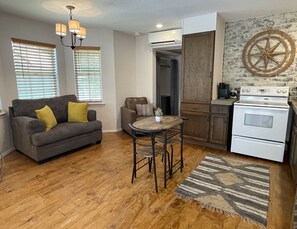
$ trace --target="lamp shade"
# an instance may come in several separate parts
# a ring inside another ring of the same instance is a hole
[[[66,36],[67,32],[67,28],[65,24],[57,23],[56,24],[56,34],[63,37]]]
[[[86,28],[82,27],[80,27],[80,31],[77,33],[77,37],[81,38],[79,39],[84,39],[86,36]]]
[[[80,22],[77,20],[69,20],[68,24],[69,28],[69,31],[73,33],[78,33],[80,30]]]

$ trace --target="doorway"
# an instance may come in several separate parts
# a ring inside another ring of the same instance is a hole
[[[179,49],[177,50],[157,50],[156,53],[156,105],[162,109],[164,115],[179,115],[179,110],[180,92],[179,94],[181,75],[181,50]]]

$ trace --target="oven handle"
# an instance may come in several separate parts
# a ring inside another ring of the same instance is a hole
[[[256,109],[254,110],[258,109],[257,110],[261,109],[268,110],[283,111],[289,111],[289,108],[280,108],[270,107],[258,106],[254,107],[256,106],[239,105],[235,105],[234,108],[234,109],[238,108],[243,109],[249,108],[247,109]]]

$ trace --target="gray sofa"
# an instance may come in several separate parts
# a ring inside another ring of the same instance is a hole
[[[77,102],[77,99],[75,95],[67,95],[54,98],[27,100],[16,99],[12,101],[12,107],[9,108],[10,120],[14,145],[15,149],[25,154],[34,160],[40,163],[49,158],[77,148],[83,146],[90,144],[100,143],[102,139],[102,125],[101,121],[96,120],[96,111],[92,110],[88,110],[88,122],[80,123],[68,123],[68,101]],[[57,120],[58,125],[45,133],[45,125],[42,121],[38,120],[36,115],[35,110],[43,108],[47,104],[52,110]]]

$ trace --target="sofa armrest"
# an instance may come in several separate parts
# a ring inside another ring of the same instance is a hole
[[[131,128],[130,128],[128,124],[130,123],[133,124],[136,120],[136,111],[126,108],[128,107],[123,106],[122,108],[121,106],[121,128],[130,134],[132,134]]]
[[[89,121],[95,121],[96,119],[96,111],[94,110],[88,110],[88,115],[87,113],[88,118],[87,116],[88,120]]]
[[[37,119],[25,116],[20,116],[16,117],[12,117],[11,120],[11,124],[13,129],[14,127],[16,131],[23,131],[29,135],[33,135],[32,134],[45,131],[46,127],[45,123]]]
[[[15,149],[25,153],[29,156],[32,157],[31,142],[31,136],[35,133],[41,132],[45,131],[46,128],[45,123],[35,118],[33,118],[26,116],[20,116],[16,117],[11,117],[10,120],[11,128],[12,132],[13,142]]]

